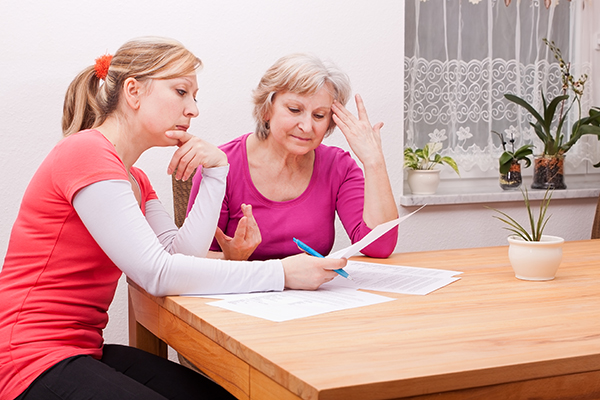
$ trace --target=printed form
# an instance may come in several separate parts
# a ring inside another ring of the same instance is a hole
[[[349,261],[344,269],[352,278],[352,281],[339,276],[314,291],[286,290],[278,292],[201,296],[220,300],[209,303],[209,305],[277,322],[312,316],[330,312],[388,302],[395,299],[386,296],[360,291],[358,289],[416,295],[425,295],[460,279],[454,276],[462,272],[404,266],[400,266],[367,262]],[[331,258],[350,257],[415,213],[425,206],[405,216],[378,226],[357,243],[327,256]]]
[[[338,276],[334,280],[323,285],[316,291],[285,290],[281,292],[275,292],[210,296],[205,297],[218,298],[222,300],[208,303],[210,305],[245,314],[273,321],[279,322],[347,309],[371,305],[396,300],[389,297],[357,290],[359,289],[417,295],[426,295],[459,279],[456,275],[462,273],[457,271],[400,266],[354,261],[349,261],[344,269],[352,276],[353,281]]]

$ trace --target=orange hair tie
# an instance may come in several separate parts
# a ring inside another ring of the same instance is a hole
[[[113,57],[113,56],[108,54],[106,55],[101,56],[95,60],[95,64],[94,68],[96,77],[103,80],[106,78],[111,61]]]

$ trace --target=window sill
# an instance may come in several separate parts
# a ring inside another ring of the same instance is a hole
[[[485,178],[442,180],[435,195],[412,195],[409,188],[405,184],[404,193],[400,199],[400,205],[405,206],[460,204],[485,203],[522,201],[522,194],[519,189],[506,191],[499,188],[498,179]],[[597,175],[565,175],[566,190],[555,190],[551,198],[558,199],[594,198],[600,196],[600,181]],[[545,190],[535,190],[530,188],[532,181],[531,177],[524,177],[522,188],[527,188],[530,199],[537,200],[544,198]]]

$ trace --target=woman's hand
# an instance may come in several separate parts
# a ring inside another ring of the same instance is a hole
[[[165,133],[168,138],[178,140],[177,146],[179,147],[175,152],[169,164],[167,172],[170,176],[176,170],[176,179],[185,181],[191,176],[198,166],[202,165],[205,168],[225,166],[228,162],[227,157],[224,152],[214,145],[184,131],[180,130],[172,130]]]
[[[311,290],[315,290],[323,284],[333,279],[338,275],[333,270],[342,268],[346,266],[347,260],[345,259],[321,258],[310,256],[306,254],[293,255],[282,260],[285,277],[285,288],[292,289]]]
[[[380,133],[383,123],[381,122],[371,126],[362,98],[357,94],[355,98],[358,114],[358,119],[351,113],[340,103],[336,101],[332,104],[333,120],[346,138],[352,150],[365,166],[375,163],[384,162]]]
[[[233,238],[228,236],[217,226],[215,237],[221,248],[225,259],[230,260],[247,260],[261,242],[262,238],[258,226],[254,217],[253,217],[251,205],[242,204],[241,206],[244,216],[240,219]]]
[[[362,163],[364,167],[365,182],[363,220],[371,230],[380,224],[397,218],[398,214],[385,163],[381,141],[380,130],[384,123],[380,122],[371,127],[364,104],[360,96],[356,94],[355,98],[358,112],[358,119],[353,115],[337,101],[332,104],[333,119],[346,138],[352,150]]]

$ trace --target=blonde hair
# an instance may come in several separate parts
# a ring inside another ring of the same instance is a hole
[[[153,79],[170,79],[193,74],[202,64],[201,60],[194,55],[180,43],[172,39],[155,37],[146,37],[129,41],[119,48],[111,60],[107,75],[102,84],[100,79],[96,75],[94,66],[87,67],[71,83],[66,93],[63,109],[62,129],[65,136],[100,125],[117,109],[122,87],[125,80],[132,77],[141,82]]]
[[[279,92],[289,92],[301,95],[312,95],[329,84],[333,91],[332,96],[341,103],[345,105],[349,98],[351,92],[350,81],[347,75],[331,63],[324,62],[314,55],[299,53],[283,56],[265,72],[253,94],[254,109],[253,114],[256,124],[256,132],[258,139],[266,139],[270,131],[269,125],[265,118],[271,112],[275,95]],[[326,134],[327,137],[334,130],[335,124],[332,118]]]

